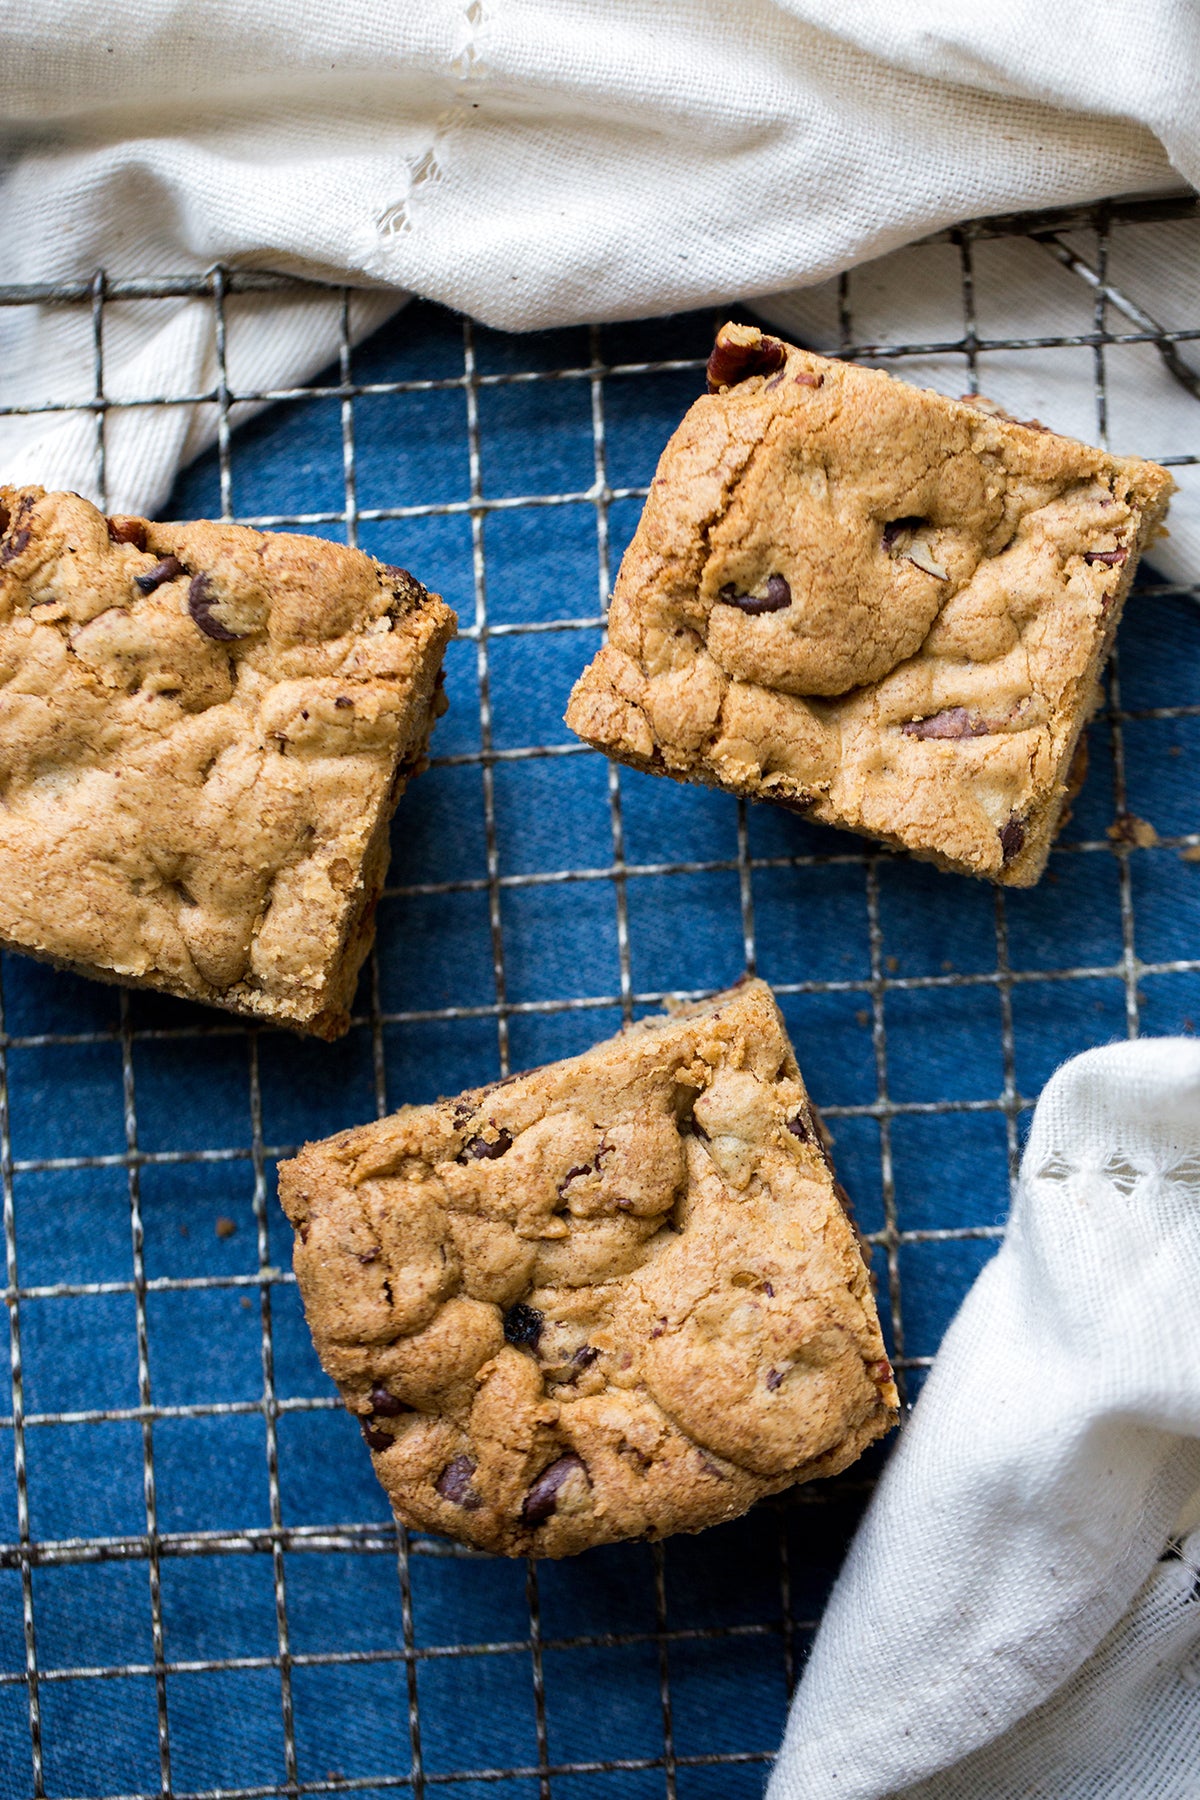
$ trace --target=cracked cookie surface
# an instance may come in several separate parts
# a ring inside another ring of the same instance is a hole
[[[107,518],[78,494],[0,488],[0,942],[88,975],[156,989],[328,1037],[344,1030],[357,973],[373,937],[373,910],[386,866],[388,821],[408,776],[421,766],[432,721],[443,707],[438,673],[455,614],[407,573],[325,540],[208,522],[158,524],[131,517]]]
[[[1020,887],[1038,879],[1067,795],[1071,763],[1140,553],[1158,531],[1174,482],[1158,465],[1110,454],[1009,418],[987,402],[956,402],[877,372],[822,358],[746,326],[724,326],[709,364],[713,391],[693,405],[665,450],[615,587],[606,644],[575,686],[566,719],[584,741],[636,767],[784,803],[823,823],[855,829],[954,869]]]
[[[866,1266],[770,989],[750,980],[708,1002],[640,1022],[582,1055],[310,1145],[280,1168],[280,1198],[296,1232],[294,1267],[318,1353],[358,1421],[395,1510],[403,1522],[507,1554],[566,1555],[596,1544],[700,1529],[738,1515],[757,1499],[803,1479],[839,1472],[894,1423],[897,1403]]]

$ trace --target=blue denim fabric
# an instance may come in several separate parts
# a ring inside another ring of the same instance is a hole
[[[291,1735],[298,1783],[413,1792],[403,1593],[386,1507],[360,1440],[313,1356],[293,1285],[256,1281],[261,1264],[290,1268],[290,1237],[273,1197],[273,1160],[300,1141],[497,1075],[500,1055],[481,734],[479,648],[462,639],[446,659],[451,710],[436,730],[435,764],[402,801],[379,928],[377,1038],[365,979],[354,1029],[332,1047],[259,1034],[196,1008],[90,984],[5,955],[3,969],[16,1248],[22,1289],[95,1288],[20,1299],[29,1531],[34,1541],[143,1538],[148,1520],[141,1396],[152,1404],[153,1507],[167,1543],[157,1565],[173,1790],[285,1791]],[[1169,845],[1116,856],[1104,837],[1117,805],[1112,727],[1102,718],[1091,731],[1092,771],[1042,885],[1002,901],[1012,987],[997,983],[997,898],[990,889],[884,854],[766,807],[747,814],[758,972],[786,987],[783,1005],[812,1093],[830,1115],[840,1170],[868,1233],[894,1219],[903,1237],[892,1270],[876,1252],[884,1313],[900,1293],[906,1356],[926,1359],[994,1242],[1008,1202],[1005,1079],[1028,1104],[1060,1059],[1125,1032],[1130,994],[1118,968],[1127,949],[1152,966],[1195,956],[1199,871]],[[640,1800],[675,1790],[682,1800],[757,1796],[783,1723],[789,1671],[801,1660],[879,1456],[837,1483],[660,1552],[633,1545],[536,1570],[537,1649],[524,1565],[446,1555],[426,1539],[408,1560],[420,1761],[433,1791],[494,1800]],[[620,1024],[617,908],[627,905],[633,995],[720,986],[745,965],[737,804],[723,795],[621,772],[626,883],[615,884],[608,768],[580,752],[497,762],[492,769],[495,850],[500,878],[584,868],[596,879],[498,888],[511,1066],[522,1067],[579,1050]],[[160,1792],[151,1563],[135,1541],[114,1559],[36,1562],[30,1577],[46,1792],[54,1796]],[[1192,598],[1160,591],[1135,598],[1120,636],[1125,804],[1167,836],[1196,831],[1200,719],[1156,715],[1200,700],[1200,611]],[[487,616],[492,627],[595,618],[600,608],[596,505],[585,497],[483,517]],[[596,476],[591,384],[575,378],[478,390],[482,495],[586,494]],[[452,387],[354,401],[359,508],[461,503],[471,498],[465,391]],[[234,434],[233,506],[241,517],[341,509],[344,477],[340,402],[314,398],[279,405]],[[485,649],[494,749],[571,745],[561,718],[570,684],[601,638],[591,627],[490,635]],[[11,1418],[0,1458],[0,1789],[6,1797],[33,1792],[23,1615]],[[692,370],[611,375],[605,382],[605,461],[611,487],[640,487],[701,378]],[[475,620],[471,519],[461,512],[360,525],[362,547],[412,570]],[[463,372],[462,324],[437,308],[413,304],[354,355],[358,381],[452,379]],[[604,328],[599,352],[610,365],[705,354],[712,321],[695,316]],[[587,367],[593,348],[584,330],[521,338],[476,333],[482,374]],[[1189,1031],[1200,1017],[1200,974],[1163,969],[1141,974],[1135,995],[1144,1031]],[[140,1171],[147,1350],[140,1373],[120,1022],[127,1004]],[[167,512],[198,517],[219,511],[218,460],[209,454],[182,476]],[[634,529],[639,500],[609,506],[610,568]],[[279,1412],[272,1431],[264,1414],[264,1304]],[[320,1528],[359,1527],[355,1549],[322,1547]],[[274,1515],[293,1535],[275,1560],[267,1537]],[[41,1423],[59,1411],[122,1417]]]

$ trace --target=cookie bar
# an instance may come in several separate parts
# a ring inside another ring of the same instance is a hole
[[[406,573],[332,542],[208,522],[164,524],[103,514],[76,494],[0,488],[0,943],[100,979],[153,988],[329,1038],[345,1030],[356,978],[373,936],[373,912],[387,862],[389,818],[408,777],[421,767],[434,718],[445,707],[438,676],[456,615]]]
[[[747,326],[725,325],[709,362],[709,394],[695,402],[663,453],[638,529],[621,565],[606,644],[573,689],[566,722],[587,743],[638,768],[785,804],[822,823],[856,830],[951,869],[1019,887],[1038,880],[1063,806],[1077,740],[1098,697],[1098,678],[1141,552],[1158,532],[1174,482],[1158,465],[1105,452],[1008,417],[986,402],[956,402],[877,372],[816,356]]]
[[[280,1197],[296,1232],[294,1267],[319,1356],[357,1419],[400,1521],[501,1553],[564,1556],[600,1543],[702,1529],[797,1481],[841,1471],[895,1421],[897,1402],[865,1263],[772,994],[762,981],[748,981],[710,1001],[641,1022],[579,1056],[310,1145],[280,1169]]]

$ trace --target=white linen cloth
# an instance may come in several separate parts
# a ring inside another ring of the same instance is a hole
[[[969,215],[1200,183],[1200,12],[1187,0],[964,6],[957,0],[738,0],[345,0],[335,8],[314,0],[136,0],[87,10],[75,0],[12,0],[0,13],[0,115],[9,168],[0,205],[0,266],[8,283],[194,273],[220,260],[419,291],[506,329],[642,315],[811,284]],[[109,308],[104,391],[116,400],[211,392],[217,383],[209,308],[182,300]],[[91,395],[94,350],[87,310],[0,308],[0,401],[8,407]],[[112,508],[156,511],[179,464],[213,438],[214,407],[115,409],[107,417],[107,497]],[[230,332],[231,387],[300,383],[336,353],[337,308],[317,302],[267,306],[243,301]],[[88,414],[0,419],[0,476],[96,491],[95,424]],[[1150,349],[1129,360],[1129,400],[1150,382],[1128,424],[1113,420],[1114,447],[1151,454],[1194,429],[1196,402],[1168,380]],[[1043,393],[1037,359],[1008,372],[1047,423],[1094,433],[1089,352],[1061,380],[1071,393]],[[1200,239],[1167,235],[1130,273],[1151,312],[1197,281],[1185,260]],[[1156,558],[1169,574],[1193,572],[1200,552],[1200,490],[1176,503],[1173,541]],[[1052,320],[1059,271],[1046,259],[1025,311]],[[388,301],[356,309],[356,334],[380,321]],[[927,311],[921,279],[907,282],[916,317]],[[956,290],[947,330],[961,332]],[[962,389],[961,358],[944,380]]]
[[[796,1699],[768,1800],[1017,1800],[1191,1800],[1200,1790],[1200,1043],[1162,1038],[1089,1051],[1058,1070],[1038,1101],[1006,1239],[963,1303],[870,1505],[828,1606]]]

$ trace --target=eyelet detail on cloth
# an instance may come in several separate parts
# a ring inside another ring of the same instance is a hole
[[[1139,1164],[1130,1156],[1118,1149],[1112,1151],[1101,1163],[1073,1162],[1058,1155],[1053,1156],[1028,1175],[1029,1180],[1063,1183],[1075,1177],[1101,1177],[1126,1196],[1133,1194],[1139,1185],[1154,1178],[1187,1187],[1200,1187],[1200,1158],[1193,1154],[1186,1155],[1178,1161],[1162,1167]]]

